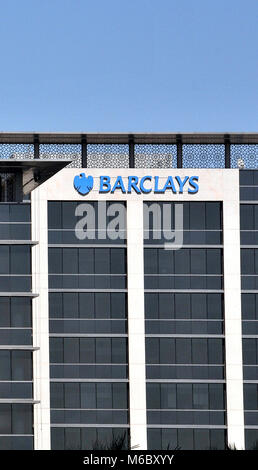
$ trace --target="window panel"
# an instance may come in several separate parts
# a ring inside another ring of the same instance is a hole
[[[205,274],[206,272],[206,250],[202,249],[192,249],[191,252],[191,273],[194,274]]]
[[[64,346],[64,363],[79,363],[79,339],[77,338],[64,338],[63,342]]]
[[[177,409],[191,409],[193,408],[192,401],[192,384],[177,384]]]
[[[67,408],[80,408],[80,384],[78,383],[67,383],[65,384],[64,385],[64,407]]]
[[[200,364],[204,364],[208,363],[208,357],[207,340],[202,338],[198,339],[194,338],[193,340],[192,338],[192,359],[193,363]]]
[[[95,307],[94,300],[95,298],[93,293],[80,293],[78,294],[79,300],[79,306],[80,318],[94,318],[95,316]]]
[[[208,230],[217,230],[222,228],[221,219],[221,203],[217,202],[206,202],[205,205],[206,223],[206,227],[204,227]]]
[[[111,338],[96,338],[96,362],[99,363],[106,363],[110,364],[111,362]],[[116,362],[120,362],[118,361],[113,361]]]
[[[177,293],[175,295],[175,308],[176,318],[190,318],[191,316],[191,306],[190,301],[191,303],[191,298],[190,294],[182,293],[183,294]]]
[[[11,320],[10,303],[10,299],[7,297],[0,297],[0,327],[7,327],[11,326]]]
[[[179,364],[191,364],[192,360],[191,355],[191,341],[188,339],[181,338],[177,338],[176,341],[176,363]]]
[[[208,384],[193,384],[193,408],[200,409],[209,409],[209,397]]]
[[[82,248],[78,250],[79,266],[79,274],[94,274],[94,249],[92,248]]]
[[[0,274],[7,274],[10,272],[9,263],[9,247],[4,245],[2,246],[0,246],[0,257],[1,261],[0,266]]]
[[[62,249],[58,248],[50,248],[49,250],[48,263],[49,273],[52,274],[62,273]]]
[[[83,383],[80,385],[81,389],[81,408],[90,409],[95,409],[97,405],[96,404],[96,384],[90,383]]]
[[[12,380],[31,380],[32,378],[32,353],[29,351],[12,351],[11,355],[12,359]]]
[[[80,349],[80,363],[89,363],[93,364],[96,360],[95,355],[95,339],[93,338],[81,338],[80,341],[79,345]]]
[[[166,409],[170,409],[168,408],[174,409],[177,407],[176,402],[177,393],[176,392],[176,384],[172,384],[168,383],[169,384],[161,384],[161,408]]]
[[[201,229],[205,229],[205,202],[193,202],[195,203],[190,203],[190,229],[192,230],[196,229],[200,230]]]
[[[221,256],[221,250],[219,249],[207,249],[207,273],[210,274],[220,274],[222,273]]]
[[[159,362],[159,339],[157,338],[146,338],[146,362],[149,364],[158,364]]]
[[[78,250],[73,248],[65,248],[62,250],[63,254],[63,271],[61,271],[65,274],[74,274],[78,273]]]
[[[174,272],[178,274],[190,274],[190,251],[191,250],[183,248],[185,249],[176,250],[174,254],[175,260],[175,270]]]
[[[204,294],[194,294],[191,296],[191,300],[192,318],[194,319],[198,319],[207,318],[207,314],[206,295]]]

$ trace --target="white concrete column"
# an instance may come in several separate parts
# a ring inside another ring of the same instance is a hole
[[[146,398],[145,345],[144,302],[144,265],[143,242],[143,205],[142,200],[132,200],[127,202],[127,265],[128,287],[128,336],[129,358],[129,390],[131,447],[137,446],[136,449],[143,450],[147,449],[146,409]]]
[[[32,234],[32,240],[40,242],[32,248],[32,291],[40,295],[33,300],[32,307],[33,333],[33,346],[41,348],[33,354],[33,369],[34,391],[34,399],[41,403],[34,405],[34,446],[35,450],[49,450],[51,446],[50,441],[50,393],[49,370],[49,326],[48,303],[48,242],[47,197],[46,190],[40,186],[31,193],[31,212]]]
[[[240,225],[239,202],[239,189],[238,174],[232,174],[232,180],[223,204],[223,221],[224,243],[224,287],[225,309],[225,338],[226,360],[226,382],[227,406],[228,444],[235,445],[237,449],[245,449],[244,422],[243,387],[242,335],[241,312],[240,242]]]

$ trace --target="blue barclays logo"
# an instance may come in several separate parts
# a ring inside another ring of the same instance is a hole
[[[91,176],[86,177],[85,173],[80,173],[80,174],[74,177],[74,187],[78,192],[78,193],[82,195],[86,195],[92,190],[94,183],[93,177]]]
[[[113,194],[115,191],[119,191],[123,194],[130,194],[134,192],[137,194],[148,194],[152,192],[155,194],[163,194],[168,191],[170,191],[174,194],[183,194],[183,192],[187,192],[190,194],[196,194],[199,190],[199,176],[186,176],[182,178],[179,176],[171,177],[173,176],[168,176],[165,183],[161,183],[161,179],[158,175],[153,177],[148,175],[141,178],[137,176],[128,176],[127,180],[121,176],[117,176],[114,184],[111,184],[111,176],[99,176],[99,186],[98,190],[100,194],[109,193]],[[92,190],[94,182],[92,176],[86,177],[84,172],[74,177],[74,188],[82,195],[87,195]]]

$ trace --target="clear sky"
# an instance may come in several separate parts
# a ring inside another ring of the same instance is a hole
[[[258,0],[0,0],[0,131],[23,131],[122,132],[221,132],[256,132],[258,128]]]

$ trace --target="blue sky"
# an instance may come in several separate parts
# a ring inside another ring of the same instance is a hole
[[[0,0],[0,131],[23,131],[120,132],[257,132],[258,107],[258,0],[7,0]]]

